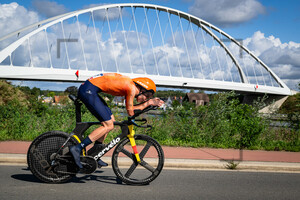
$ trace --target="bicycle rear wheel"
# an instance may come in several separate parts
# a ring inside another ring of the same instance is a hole
[[[158,142],[152,138],[146,135],[134,135],[136,142],[141,161],[141,163],[138,163],[134,154],[128,138],[125,139],[118,144],[113,153],[112,158],[112,166],[115,173],[118,178],[126,184],[141,185],[149,184],[152,181],[159,175],[163,167],[164,163],[164,154],[162,149]]]
[[[52,159],[55,154],[65,142],[69,135],[66,133],[58,131],[51,131],[40,135],[32,142],[28,150],[27,156],[27,160],[29,168],[33,174],[35,176],[39,179],[44,182],[51,183],[60,183],[65,182],[75,176],[75,173],[67,173],[70,172],[77,172],[76,165],[69,163],[64,164],[60,163],[55,166],[51,166]],[[65,146],[66,147],[77,144],[77,141],[72,137]],[[63,151],[58,154],[62,155]]]

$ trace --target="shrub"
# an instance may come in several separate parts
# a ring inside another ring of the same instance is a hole
[[[266,125],[264,120],[258,115],[258,111],[253,106],[245,104],[240,104],[239,100],[232,97],[235,97],[234,93],[221,93],[212,100],[209,106],[202,106],[196,107],[192,104],[186,103],[181,107],[176,108],[167,112],[161,119],[156,121],[157,123],[153,136],[157,136],[160,141],[170,140],[179,141],[184,145],[197,146],[223,147],[232,148],[250,147],[255,145],[259,136],[265,129]]]

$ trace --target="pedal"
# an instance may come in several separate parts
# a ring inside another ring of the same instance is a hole
[[[55,162],[53,162],[53,170],[55,173],[64,174],[71,174],[69,175],[75,174],[77,173],[79,169],[77,165],[76,165],[72,156],[68,155],[56,155]]]

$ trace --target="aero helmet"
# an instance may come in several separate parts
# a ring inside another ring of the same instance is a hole
[[[154,94],[156,91],[156,86],[154,82],[150,79],[145,77],[138,77],[140,78],[136,78],[132,79],[133,81],[134,82],[148,91],[151,91],[151,89]]]

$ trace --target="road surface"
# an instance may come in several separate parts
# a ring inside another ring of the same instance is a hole
[[[41,199],[74,199],[72,200],[81,199],[118,199],[127,200],[138,199],[157,199],[161,200],[190,199],[218,199],[222,200],[227,199],[273,199],[299,199],[300,195],[300,173],[294,173],[246,172],[232,171],[221,171],[175,170],[168,170],[164,169],[158,178],[149,185],[143,186],[132,186],[121,184],[117,181],[112,169],[110,167],[98,170],[93,175],[79,175],[68,183],[60,184],[48,184],[42,183],[32,175],[26,166],[10,166],[0,165],[0,200],[11,199],[20,199],[24,200]]]

